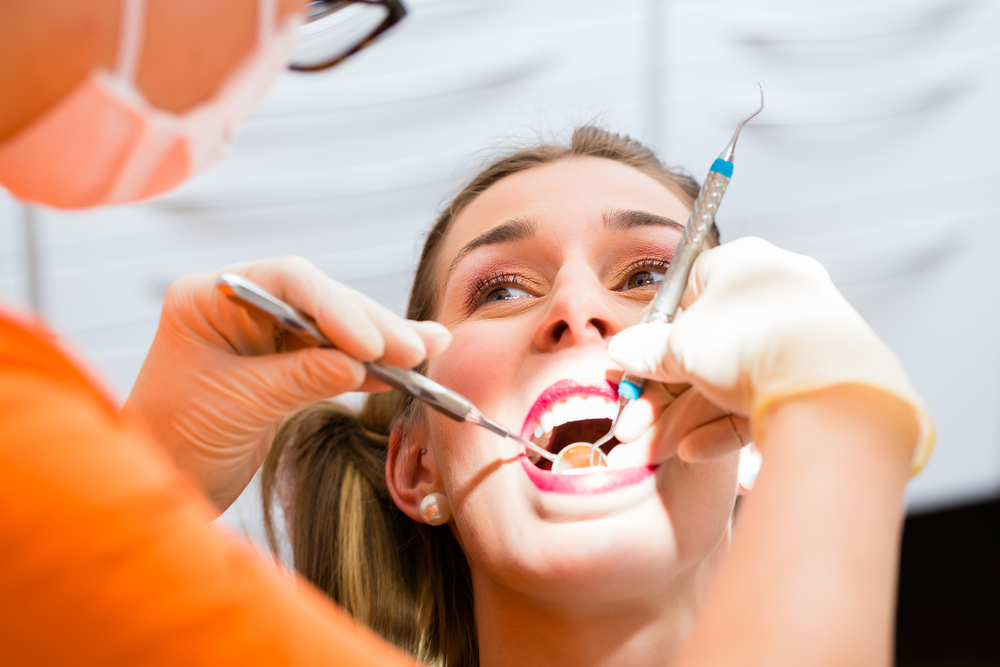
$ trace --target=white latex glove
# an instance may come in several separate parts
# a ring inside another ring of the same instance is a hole
[[[717,406],[734,414],[731,431],[742,431],[740,417],[749,418],[753,439],[760,441],[759,429],[768,410],[783,400],[838,385],[863,385],[886,392],[910,405],[920,433],[913,459],[914,473],[926,462],[933,444],[933,423],[903,366],[836,289],[822,265],[814,259],[784,251],[758,238],[742,238],[704,252],[694,265],[678,316],[672,324],[645,324],[629,328],[610,339],[610,356],[632,373],[666,383],[688,384]],[[637,401],[623,414],[616,432],[622,440],[633,440],[672,407]],[[742,438],[731,437],[731,449],[739,448]],[[726,428],[718,419],[712,428]],[[732,450],[713,452],[719,456]]]
[[[388,387],[367,378],[361,360],[378,360],[409,369],[446,348],[451,335],[440,323],[404,321],[369,298],[333,280],[307,261],[299,258],[284,258],[234,265],[215,273],[196,274],[180,278],[169,287],[155,339],[124,409],[142,417],[179,466],[196,477],[221,511],[228,507],[244,489],[264,459],[282,418],[298,407],[348,391],[380,391]],[[286,351],[276,353],[280,338],[271,322],[257,318],[227,298],[215,285],[223,271],[244,276],[316,319],[317,326],[339,349],[306,348],[291,335],[285,336]]]

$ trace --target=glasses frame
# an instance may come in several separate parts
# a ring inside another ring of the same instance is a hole
[[[349,57],[373,43],[378,37],[398,23],[407,14],[407,10],[400,0],[347,0],[345,5],[356,4],[381,5],[388,9],[388,14],[381,24],[376,27],[369,35],[345,52],[330,61],[316,65],[303,66],[305,65],[288,64],[288,68],[293,71],[310,72],[322,71],[333,67],[339,64]]]

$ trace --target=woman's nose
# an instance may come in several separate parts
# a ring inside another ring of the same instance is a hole
[[[595,343],[604,346],[609,338],[625,328],[609,306],[607,290],[589,269],[560,272],[550,294],[549,306],[535,333],[535,346],[542,351],[555,351],[563,348]]]

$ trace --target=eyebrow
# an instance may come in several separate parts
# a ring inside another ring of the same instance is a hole
[[[627,231],[635,228],[651,226],[663,226],[670,227],[683,232],[685,228],[682,224],[669,218],[653,214],[647,211],[614,209],[605,212],[603,218],[604,225],[609,231],[620,232]]]
[[[537,224],[534,220],[527,218],[513,218],[481,234],[465,245],[457,254],[451,263],[446,274],[446,283],[460,260],[471,251],[482,246],[504,244],[527,240],[533,237],[537,231]]]
[[[445,283],[447,283],[458,264],[465,255],[480,246],[504,244],[528,240],[537,233],[537,224],[532,218],[515,217],[481,234],[465,245],[455,256],[446,273]],[[637,228],[653,226],[673,228],[683,232],[685,227],[672,219],[645,211],[615,209],[603,212],[603,224],[608,231],[623,232]]]

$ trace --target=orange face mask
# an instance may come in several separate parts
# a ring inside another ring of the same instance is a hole
[[[210,99],[179,115],[150,106],[134,82],[143,32],[145,0],[123,0],[120,37],[114,72],[96,68],[78,86],[33,123],[0,145],[0,183],[20,199],[61,208],[79,208],[138,201],[170,190],[223,155],[236,130],[284,67],[294,45],[299,20],[293,19],[280,30],[275,30],[276,0],[259,0],[258,43]]]

